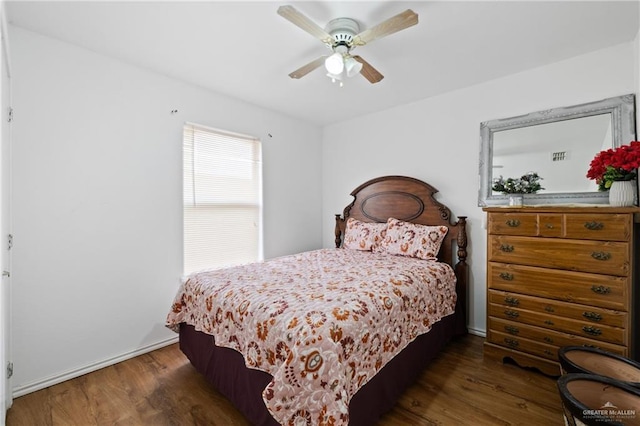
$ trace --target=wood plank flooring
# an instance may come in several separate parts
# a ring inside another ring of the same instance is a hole
[[[249,424],[225,398],[211,388],[191,366],[176,344],[54,386],[17,398],[7,414],[7,426],[55,426],[128,425],[158,426],[169,425],[218,425],[222,426],[245,425]],[[380,425],[475,425],[564,425],[555,380],[539,373],[522,369],[516,366],[482,359],[482,337],[469,335],[449,343],[445,350],[425,369],[414,385],[405,392],[392,411],[381,418]]]

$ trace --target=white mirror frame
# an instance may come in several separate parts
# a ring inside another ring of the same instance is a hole
[[[503,205],[508,204],[508,194],[493,194],[492,187],[493,153],[493,136],[495,132],[584,117],[610,113],[611,117],[612,148],[618,147],[636,139],[635,126],[635,97],[632,93],[599,101],[566,107],[545,110],[519,116],[482,122],[480,126],[480,134],[481,144],[480,148],[479,169],[480,184],[478,202],[478,206]],[[595,191],[593,192],[578,192],[530,194],[525,194],[525,204],[564,204],[573,203],[596,204],[608,204],[608,192]],[[588,169],[589,164],[585,164],[585,176]]]

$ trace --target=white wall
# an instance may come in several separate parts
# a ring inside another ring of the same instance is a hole
[[[13,188],[13,319],[14,389],[16,396],[161,344],[176,336],[162,326],[178,286],[182,268],[182,124],[187,121],[256,136],[263,141],[264,179],[264,251],[267,258],[321,247],[321,129],[258,107],[173,80],[19,28],[11,27],[12,57],[14,71]]]
[[[482,121],[514,116],[540,110],[577,104],[635,92],[634,73],[634,57],[638,53],[632,42],[442,95],[325,127],[323,138],[323,196],[324,246],[331,246],[332,214],[340,212],[351,200],[348,194],[362,182],[378,176],[393,174],[412,176],[430,183],[440,191],[438,198],[456,214],[468,216],[470,281],[469,295],[470,305],[469,323],[472,330],[482,334],[486,329],[486,283],[485,270],[486,254],[485,215],[477,205],[478,193],[479,126]]]
[[[9,201],[10,187],[10,151],[11,125],[6,115],[10,106],[11,93],[11,66],[9,58],[10,43],[7,36],[6,3],[2,0],[0,4],[0,30],[2,34],[2,41],[0,45],[0,74],[1,78],[0,87],[0,116],[2,122],[0,126],[0,239],[6,241],[10,226],[10,205]],[[5,274],[4,271],[10,271],[11,267],[8,248],[0,246],[0,268],[3,272],[0,281],[0,337],[0,366],[5,367],[11,359],[11,307],[10,303],[11,297],[11,281],[10,274]],[[4,425],[6,420],[6,411],[12,404],[12,380],[3,374],[0,383],[0,425]]]
[[[633,49],[635,54],[634,56],[633,67],[634,85],[636,96],[640,96],[640,32],[639,30],[633,42]],[[637,133],[638,126],[640,122],[640,109],[638,106],[638,99],[636,99],[636,139],[639,139]]]

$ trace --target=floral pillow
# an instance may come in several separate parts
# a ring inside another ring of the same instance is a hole
[[[436,260],[441,245],[448,231],[448,227],[444,226],[429,226],[410,223],[393,218],[389,218],[387,222],[387,228],[386,235],[382,242],[374,251],[423,259],[428,260]]]
[[[357,250],[370,251],[382,241],[388,225],[385,223],[373,223],[363,222],[353,218],[349,218],[346,223],[345,234],[343,244],[344,248]]]

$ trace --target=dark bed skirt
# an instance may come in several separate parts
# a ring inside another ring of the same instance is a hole
[[[233,349],[214,346],[212,336],[196,331],[193,327],[182,323],[180,329],[180,347],[199,373],[220,392],[227,397],[253,425],[278,425],[266,408],[261,393],[271,380],[271,376],[265,372],[247,368],[241,355]],[[350,424],[359,426],[375,424],[381,416],[392,408],[404,390],[414,382],[424,368],[440,351],[455,333],[456,323],[455,316],[451,315],[436,323],[430,332],[420,336],[410,344],[386,365],[364,386],[354,395],[349,406]]]

